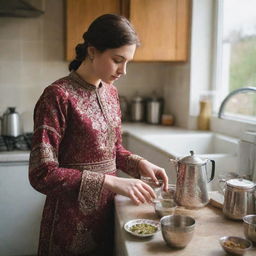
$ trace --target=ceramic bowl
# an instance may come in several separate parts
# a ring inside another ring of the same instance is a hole
[[[252,243],[248,240],[241,237],[231,236],[224,236],[219,239],[220,244],[225,252],[229,254],[236,255],[244,255],[245,252],[252,247]]]

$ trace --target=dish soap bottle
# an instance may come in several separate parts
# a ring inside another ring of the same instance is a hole
[[[210,100],[206,99],[202,99],[201,101],[200,99],[200,112],[198,118],[198,129],[201,130],[208,130],[210,129],[210,125],[211,109],[211,104]]]

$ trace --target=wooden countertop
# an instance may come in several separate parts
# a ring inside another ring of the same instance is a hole
[[[179,206],[176,211],[177,214],[189,215],[195,218],[196,222],[196,227],[194,235],[191,241],[186,248],[178,250],[167,246],[162,237],[161,231],[152,237],[150,238],[137,238],[126,232],[123,228],[124,224],[131,219],[144,218],[156,220],[159,220],[155,214],[153,205],[146,204],[138,206],[134,205],[129,198],[123,196],[117,195],[115,199],[116,215],[116,256],[138,256],[142,255],[144,256],[155,255],[155,254],[163,256],[167,255],[184,256],[196,256],[200,255],[205,256],[222,256],[226,255],[219,243],[218,239],[223,236],[227,236],[231,235],[244,237],[243,230],[243,223],[240,221],[235,221],[227,219],[223,216],[221,209],[215,208],[210,205],[198,210],[189,210]],[[245,256],[256,256],[256,246],[245,254]]]

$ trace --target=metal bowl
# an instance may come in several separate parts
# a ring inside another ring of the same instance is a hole
[[[251,214],[253,215],[247,215],[243,217],[243,221],[244,231],[245,237],[251,241],[255,244],[256,244],[256,214]]]
[[[193,236],[195,227],[195,219],[189,216],[177,215],[166,216],[162,217],[160,221],[161,225],[161,230],[163,238],[169,247],[182,248],[186,247],[191,240]]]
[[[224,236],[219,239],[220,244],[226,253],[234,255],[243,255],[246,251],[252,247],[252,243],[248,240],[240,237],[232,236]]]
[[[156,214],[161,218],[161,217],[174,214],[175,210],[177,206],[177,205],[174,200],[170,199],[159,199],[154,201],[154,206]]]

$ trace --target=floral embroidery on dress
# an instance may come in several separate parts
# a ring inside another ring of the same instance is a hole
[[[136,177],[138,173],[137,169],[140,158],[123,148],[121,134],[121,118],[117,90],[113,85],[102,83],[98,89],[94,86],[89,84],[81,79],[75,71],[68,76],[58,80],[46,88],[36,105],[34,115],[34,132],[30,162],[30,169],[29,176],[32,186],[47,196],[43,214],[38,255],[43,256],[47,254],[53,256],[66,255],[70,256],[83,255],[89,255],[89,251],[96,247],[98,255],[108,254],[113,247],[112,237],[113,233],[113,205],[114,193],[103,188],[105,175],[116,175],[117,167]]]

